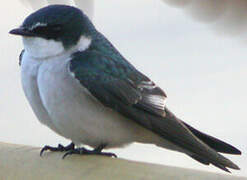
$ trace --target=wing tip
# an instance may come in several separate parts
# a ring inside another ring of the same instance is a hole
[[[228,154],[237,155],[241,155],[242,153],[240,150],[233,146],[229,144],[222,141],[221,142],[222,147],[217,147],[220,149],[214,149],[217,150],[219,152]]]
[[[242,154],[240,150],[233,146],[223,141],[199,131],[188,124],[182,121],[185,126],[198,138],[213,149],[217,151],[218,152],[229,154],[237,155],[241,155]]]
[[[232,154],[238,155],[242,155],[242,152],[238,149],[234,147],[233,148]]]

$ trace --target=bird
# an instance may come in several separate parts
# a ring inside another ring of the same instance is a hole
[[[9,34],[21,36],[24,47],[19,58],[19,62],[21,69],[21,80],[24,93],[33,111],[41,123],[47,126],[58,134],[70,140],[71,144],[64,146],[60,144],[56,147],[46,145],[41,149],[40,156],[45,150],[66,152],[63,157],[74,154],[101,155],[105,156],[116,157],[115,153],[105,152],[102,150],[119,147],[124,147],[134,142],[146,144],[153,144],[159,147],[184,153],[200,163],[207,165],[211,164],[227,172],[231,169],[239,170],[239,167],[220,153],[241,155],[241,151],[229,144],[196,129],[174,115],[167,107],[165,101],[167,97],[164,91],[149,78],[134,67],[131,63],[127,61],[106,37],[98,31],[88,17],[78,8],[66,5],[50,5],[36,11],[28,16],[20,26],[11,30]],[[81,145],[89,145],[92,149],[85,148]]]

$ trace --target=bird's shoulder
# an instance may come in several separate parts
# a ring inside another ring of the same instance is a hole
[[[160,116],[164,116],[165,111],[165,101],[166,95],[162,89],[155,85],[156,84],[146,76],[140,72],[136,69],[127,61],[123,57],[118,55],[114,56],[106,54],[94,49],[89,49],[83,52],[76,52],[72,57],[69,65],[69,69],[74,78],[78,80],[81,84],[90,91],[92,95],[96,97],[100,102],[109,107],[119,111],[120,103],[122,107],[122,105],[131,106],[138,108],[150,113]]]

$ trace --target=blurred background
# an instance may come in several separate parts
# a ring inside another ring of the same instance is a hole
[[[240,175],[247,176],[247,134],[246,130],[247,124],[246,112],[247,92],[246,28],[247,0],[239,0],[232,1],[226,0],[196,0],[122,0],[116,1],[112,0],[102,1],[78,0],[76,5],[82,8],[92,19],[98,30],[104,34],[128,60],[160,86],[168,94],[167,106],[179,117],[200,130],[225,141],[239,148],[244,153],[240,156],[226,156],[240,166],[241,171],[232,171],[234,175]],[[33,10],[46,5],[45,1],[36,4],[30,5],[27,0],[14,0],[2,3],[0,14],[1,23],[0,38],[0,83],[0,141],[5,142],[37,146],[52,145],[56,146],[59,142],[66,145],[69,141],[57,135],[46,127],[40,124],[34,115],[23,93],[20,81],[20,69],[18,65],[18,57],[23,47],[21,38],[9,35],[8,31],[20,25],[26,16],[30,14]],[[133,144],[125,148],[111,150],[121,158],[196,169],[214,172],[225,173],[212,166],[204,166],[183,154],[159,148],[152,145]],[[53,2],[63,2],[58,0]]]

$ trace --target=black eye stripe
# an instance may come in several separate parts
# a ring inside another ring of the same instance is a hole
[[[47,26],[38,26],[31,30],[32,32],[39,33],[47,33],[51,32],[49,33],[53,33],[57,32],[56,33],[61,31],[61,26],[59,25],[51,25],[53,26],[49,25]]]
[[[42,26],[37,26],[32,28],[26,27],[24,27],[22,28],[30,32],[35,34],[35,36],[42,37],[48,39],[56,39],[54,40],[58,39],[59,35],[60,37],[62,33],[62,26],[60,25],[48,25],[44,26],[40,25]]]

